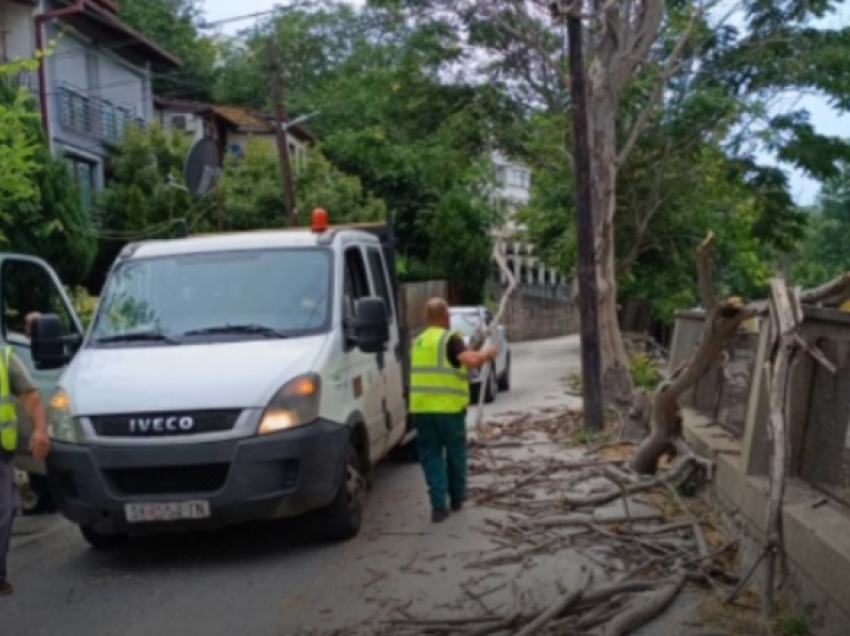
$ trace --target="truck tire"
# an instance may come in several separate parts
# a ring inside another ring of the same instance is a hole
[[[81,533],[86,542],[94,549],[100,551],[114,551],[124,546],[128,541],[129,537],[125,534],[107,534],[99,532],[88,526],[80,526]]]
[[[504,392],[510,391],[511,383],[511,359],[509,353],[506,360],[506,365],[505,370],[503,374],[499,379],[499,391]]]
[[[331,541],[346,541],[356,536],[359,532],[361,527],[365,495],[367,488],[366,481],[363,475],[360,459],[354,445],[349,445],[346,464],[342,479],[335,497],[331,504],[320,513],[317,520],[319,531],[324,538]]]

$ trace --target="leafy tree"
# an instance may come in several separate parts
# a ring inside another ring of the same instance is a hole
[[[119,15],[124,21],[182,60],[182,67],[167,74],[155,76],[154,86],[157,93],[168,96],[205,101],[211,100],[216,73],[217,48],[213,40],[202,35],[198,28],[202,16],[201,3],[197,0],[119,0]]]
[[[799,245],[799,249],[794,267],[794,280],[803,286],[815,286],[835,277],[843,272],[850,271],[850,202],[850,165],[842,164],[838,175],[826,181],[819,197],[816,207],[807,214],[809,224],[805,236]]]
[[[189,145],[185,136],[167,134],[160,126],[154,126],[147,131],[129,127],[110,157],[109,163],[111,178],[97,200],[97,212],[105,237],[119,242],[134,239],[173,236],[183,219],[192,227],[202,228],[209,225],[207,213],[211,206],[208,199],[195,203],[182,183],[183,165]]]
[[[38,61],[18,61],[0,65],[0,167],[0,220],[10,221],[10,205],[17,202],[37,200],[38,194],[34,179],[39,167],[36,156],[41,142],[37,130],[33,125],[40,121],[27,93],[13,87],[13,78],[20,72],[32,71],[38,67]]]
[[[65,162],[52,157],[42,131],[40,120],[31,97],[6,83],[0,82],[0,112],[17,109],[21,111],[18,120],[8,119],[8,127],[0,125],[0,137],[11,134],[16,126],[15,138],[26,144],[25,163],[4,163],[0,176],[0,181],[11,182],[16,169],[27,166],[14,177],[19,183],[13,188],[19,195],[7,197],[0,209],[0,234],[5,240],[7,248],[16,252],[36,255],[48,261],[66,283],[77,284],[87,277],[95,255],[96,245],[91,220],[81,206],[78,190]],[[0,147],[0,154],[14,152],[14,146]]]
[[[278,156],[273,145],[266,140],[254,139],[248,144],[243,157],[230,157],[223,174],[220,201],[223,211],[223,227],[228,230],[243,230],[286,226],[286,208]],[[383,202],[364,190],[358,178],[343,173],[332,165],[317,149],[308,153],[304,164],[295,168],[296,199],[301,223],[307,222],[311,210],[318,207],[326,209],[333,223],[380,221],[386,217],[386,209]]]
[[[658,205],[657,195],[692,187],[693,179],[682,180],[682,172],[708,147],[728,153],[732,185],[747,184],[759,239],[771,245],[790,245],[803,229],[782,172],[755,163],[753,150],[760,145],[819,179],[829,174],[848,151],[845,142],[816,134],[803,110],[770,115],[769,101],[784,89],[818,90],[843,107],[847,100],[847,70],[841,53],[850,29],[824,33],[808,27],[810,17],[827,14],[835,3],[800,6],[790,2],[746,4],[746,33],[709,19],[704,3],[646,0],[631,14],[632,5],[615,3],[587,17],[588,96],[592,162],[592,191],[600,269],[602,362],[609,396],[628,396],[628,365],[615,318],[618,275],[642,259],[658,259],[651,245],[658,229],[679,206],[666,201]],[[500,83],[509,96],[529,106],[533,113],[566,123],[569,106],[569,81],[562,26],[537,4],[512,1],[379,0],[383,6],[401,7],[427,17],[431,24],[449,28],[470,53],[462,60]],[[569,193],[568,132],[551,135],[552,159],[563,163],[560,194],[550,191],[551,201]],[[570,239],[562,234],[549,240],[568,248]],[[545,173],[542,180],[558,183],[557,170]],[[637,255],[630,249],[637,230]],[[544,3],[549,8],[569,3]]]
[[[441,264],[450,262],[437,254],[432,220],[459,206],[464,197],[463,209],[477,208],[475,189],[480,185],[477,164],[498,138],[499,130],[510,127],[521,112],[499,92],[498,87],[444,81],[443,70],[459,58],[460,50],[453,46],[454,36],[439,26],[417,26],[401,11],[330,3],[315,11],[289,11],[264,25],[248,38],[246,50],[228,52],[216,92],[222,101],[237,102],[254,107],[268,107],[268,38],[274,36],[281,60],[291,113],[321,112],[310,124],[321,141],[324,155],[343,172],[359,178],[364,188],[383,201],[396,218],[401,251],[412,275],[450,276]],[[453,236],[455,245],[474,244],[480,235]],[[484,250],[474,270],[486,271],[490,251]]]

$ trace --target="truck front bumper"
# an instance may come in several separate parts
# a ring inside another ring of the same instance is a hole
[[[331,503],[341,482],[350,434],[346,426],[320,420],[312,424],[278,434],[224,441],[191,444],[115,446],[78,445],[54,442],[47,464],[49,479],[60,512],[72,522],[106,533],[117,532],[136,534],[216,528],[246,521],[294,516],[319,509]],[[128,523],[125,511],[125,504],[193,501],[209,501],[211,517],[199,520],[146,523]]]

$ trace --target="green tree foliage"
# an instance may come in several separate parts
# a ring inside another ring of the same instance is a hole
[[[20,128],[16,134],[28,144],[26,153],[28,168],[16,177],[21,182],[16,191],[27,193],[8,198],[0,208],[0,234],[5,240],[4,249],[21,253],[37,255],[50,263],[64,281],[75,285],[85,279],[93,263],[96,247],[91,220],[82,207],[76,185],[65,162],[52,157],[41,130],[41,122],[31,98],[26,93],[0,81],[0,111],[13,107],[23,111],[18,121]],[[0,169],[0,180],[8,179],[19,165],[13,162]],[[9,132],[1,125],[0,137]],[[12,151],[12,147],[5,147],[0,153]]]
[[[9,221],[10,205],[22,201],[37,200],[38,194],[34,179],[39,167],[36,155],[41,144],[37,130],[33,125],[40,121],[26,92],[14,88],[13,81],[18,73],[34,70],[38,66],[38,61],[19,61],[0,65],[0,147],[0,219]]]
[[[278,156],[273,144],[268,139],[255,139],[248,144],[243,157],[229,157],[223,176],[221,191],[218,195],[223,212],[223,228],[228,230],[286,227],[286,207]],[[307,224],[312,209],[320,207],[327,210],[332,223],[343,223],[381,221],[386,218],[386,209],[383,202],[364,190],[358,178],[343,173],[334,167],[319,151],[308,152],[303,165],[296,166],[295,175],[296,196],[300,223]]]
[[[193,228],[203,228],[207,222],[211,202],[207,199],[194,203],[183,183],[183,164],[190,145],[181,135],[170,135],[157,125],[146,131],[129,126],[122,142],[116,147],[110,158],[111,179],[97,199],[97,213],[104,229],[103,234],[107,239],[117,241],[172,236],[176,235],[180,223],[183,219]]]
[[[850,166],[842,163],[838,174],[825,183],[816,207],[808,212],[809,223],[806,234],[801,242],[795,259],[793,276],[795,283],[808,286],[820,284],[850,270],[850,188]]]
[[[385,203],[395,216],[404,262],[412,275],[446,276],[463,285],[457,269],[445,269],[451,260],[437,253],[435,219],[451,216],[451,210],[477,210],[481,207],[476,192],[481,174],[475,167],[493,143],[497,131],[511,125],[521,111],[493,86],[446,80],[442,73],[461,57],[453,34],[438,25],[416,26],[402,11],[328,3],[315,11],[289,10],[248,38],[246,50],[227,53],[217,89],[219,101],[240,103],[254,107],[268,107],[268,37],[274,37],[284,75],[289,108],[292,113],[321,112],[309,124],[321,141],[323,154],[346,174],[358,177],[364,188]],[[453,243],[461,252],[466,242],[474,246],[482,234],[453,236]],[[474,270],[486,271],[490,251],[474,248],[470,252],[480,255]],[[487,214],[457,228],[479,231]]]
[[[202,35],[197,26],[202,18],[201,3],[197,0],[119,0],[119,14],[122,19],[181,60],[183,67],[167,74],[155,76],[154,85],[156,93],[173,97],[206,101],[211,100],[216,74],[217,47],[211,39]]]

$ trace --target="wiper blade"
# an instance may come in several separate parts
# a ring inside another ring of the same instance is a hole
[[[254,334],[277,338],[286,338],[287,335],[278,330],[268,326],[257,324],[243,324],[233,325],[229,324],[225,325],[215,326],[187,331],[182,335],[201,335],[224,334]]]
[[[164,342],[170,344],[181,344],[178,340],[165,334],[151,331],[152,332],[140,332],[120,334],[96,338],[96,343],[115,343],[120,342],[149,341]]]

